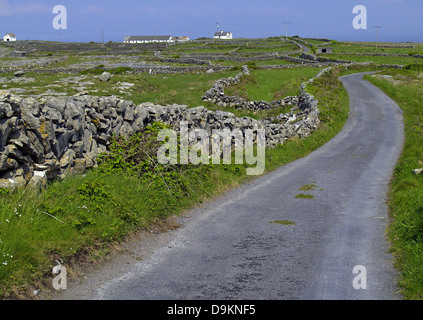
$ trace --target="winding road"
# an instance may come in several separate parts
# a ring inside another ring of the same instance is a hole
[[[139,241],[134,240],[128,247],[128,251],[78,282],[72,284],[59,297],[63,299],[130,299],[189,300],[193,299],[280,300],[344,300],[401,299],[396,286],[396,275],[385,234],[388,221],[386,202],[389,179],[403,146],[403,124],[401,109],[379,89],[362,79],[363,74],[355,74],[341,78],[350,96],[350,116],[343,130],[331,141],[306,157],[282,167],[195,209],[178,219],[182,227],[164,234],[154,234]],[[300,192],[313,195],[313,199],[295,198]],[[315,185],[314,190],[298,191],[304,185]],[[290,225],[271,222],[284,220],[294,223]]]

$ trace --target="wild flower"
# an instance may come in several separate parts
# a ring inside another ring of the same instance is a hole
[[[3,261],[2,261],[0,265],[7,266],[9,261],[7,261],[13,258],[13,255],[7,254],[8,253],[3,253],[2,258]]]

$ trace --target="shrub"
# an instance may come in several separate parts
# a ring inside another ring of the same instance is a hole
[[[80,73],[84,75],[98,75],[102,74],[105,70],[104,68],[105,66],[101,64],[89,69],[81,71]]]
[[[128,138],[123,137],[113,138],[112,139],[108,152],[102,154],[98,157],[99,161],[99,170],[103,173],[110,174],[122,172],[128,175],[137,176],[140,180],[150,184],[157,188],[165,190],[174,195],[179,195],[186,190],[186,185],[185,180],[181,174],[181,170],[187,169],[182,166],[167,164],[160,164],[157,158],[158,150],[164,142],[157,141],[157,136],[160,130],[168,128],[163,123],[157,122],[146,128],[143,132],[135,134]]]
[[[423,63],[411,63],[413,64],[409,64],[404,67],[404,69],[413,71],[417,71],[419,72],[423,71]]]
[[[109,70],[111,72],[109,73],[116,74],[124,74],[129,71],[129,72],[133,72],[133,69],[129,67],[115,67],[117,68],[113,68]]]
[[[248,61],[247,64],[248,68],[252,70],[257,69],[257,66],[255,61]]]

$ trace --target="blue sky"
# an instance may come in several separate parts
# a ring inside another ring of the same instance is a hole
[[[423,0],[417,0],[291,0],[216,0],[212,1],[196,0],[142,0],[138,1],[128,0],[0,0],[0,33],[13,32],[20,40],[33,39],[59,41],[101,41],[103,29],[105,41],[122,41],[126,35],[156,35],[189,36],[193,38],[212,36],[216,29],[216,22],[220,23],[221,30],[233,32],[235,38],[253,38],[285,35],[287,31],[289,35],[299,35],[305,37],[319,37],[350,41],[375,41],[376,32],[373,26],[381,26],[379,33],[379,41],[406,41],[423,42]],[[355,16],[352,11],[355,5],[364,5],[367,9],[368,30],[355,30],[351,24]],[[55,16],[52,11],[55,5],[64,5],[67,10],[67,30],[54,30],[52,23]]]

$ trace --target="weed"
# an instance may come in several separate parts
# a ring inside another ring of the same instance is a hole
[[[307,184],[303,186],[298,190],[301,191],[305,191],[314,190],[318,187],[316,185],[312,184]]]
[[[105,66],[103,65],[98,65],[94,67],[86,70],[81,71],[80,74],[85,75],[99,75],[105,72]]]
[[[314,196],[313,195],[305,194],[299,194],[295,196],[295,198],[300,199],[314,199]]]
[[[277,221],[272,221],[268,223],[275,224],[290,225],[295,225],[297,224],[289,220],[275,220]]]
[[[132,72],[134,71],[133,68],[129,67],[115,67],[117,68],[113,68],[109,70],[109,72],[116,75],[117,74],[124,74],[128,72]]]
[[[404,69],[413,71],[422,72],[423,70],[423,63],[411,63],[413,64],[409,64],[404,67]]]

